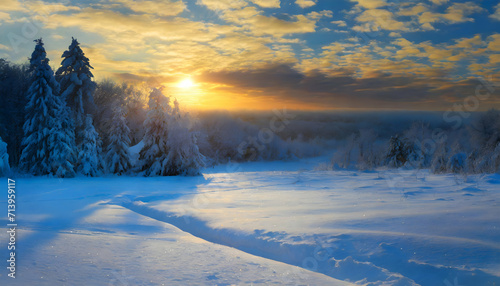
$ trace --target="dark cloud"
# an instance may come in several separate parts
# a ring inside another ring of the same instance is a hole
[[[250,95],[270,97],[276,100],[286,102],[293,101],[320,108],[374,108],[443,110],[451,107],[453,102],[459,102],[468,96],[474,95],[477,86],[481,84],[478,80],[466,80],[454,82],[446,79],[423,79],[411,74],[404,76],[397,76],[384,73],[373,73],[370,78],[358,78],[350,70],[333,70],[330,75],[316,71],[304,74],[287,65],[276,65],[254,70],[212,72],[206,73],[198,77],[199,82],[220,83],[232,86],[233,91],[242,92],[259,91]],[[490,99],[498,98],[500,94],[498,87]],[[482,109],[487,109],[493,107],[483,105]]]

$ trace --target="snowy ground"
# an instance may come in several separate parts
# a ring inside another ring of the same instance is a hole
[[[135,178],[81,178],[71,179],[21,178],[17,179],[18,246],[17,279],[8,278],[5,266],[0,272],[0,285],[248,285],[252,284],[301,285],[347,285],[351,282],[370,285],[500,285],[500,175],[473,176],[466,179],[452,175],[432,175],[425,171],[406,171],[382,170],[375,172],[333,171],[314,171],[317,160],[294,162],[258,163],[224,166],[206,170],[203,177]],[[0,234],[2,257],[7,258],[6,216],[0,222],[3,228]],[[6,210],[6,199],[1,199],[0,208]]]

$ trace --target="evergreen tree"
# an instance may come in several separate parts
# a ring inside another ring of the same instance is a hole
[[[406,147],[407,155],[407,159],[410,164],[414,167],[419,168],[426,168],[431,165],[432,155],[427,148],[430,147],[425,145],[426,143],[430,142],[431,135],[431,131],[428,123],[420,122],[413,122],[412,126],[404,132],[404,143]]]
[[[29,60],[30,61],[28,70],[31,74],[32,78],[36,76],[36,72],[38,68],[46,59],[46,53],[42,39],[41,37],[40,39],[38,39],[34,40],[36,44],[31,56]]]
[[[59,91],[59,86],[55,79],[44,49],[42,39],[34,41],[37,43],[29,65],[34,69],[30,87],[27,94],[28,100],[26,107],[26,120],[23,127],[24,133],[24,137],[22,142],[23,148],[20,160],[22,169],[27,172],[37,175],[54,175],[62,177],[68,177],[74,175],[73,170],[72,159],[74,147],[74,133],[67,127],[71,125],[68,118],[69,114],[65,102],[60,97],[56,96]]]
[[[473,120],[472,124],[468,127],[470,135],[470,140],[473,147],[477,149],[481,152],[488,152],[494,150],[500,142],[500,110],[492,109],[479,115],[479,117]]]
[[[149,110],[144,124],[145,134],[143,141],[144,145],[140,152],[139,163],[139,169],[144,176],[165,176],[170,175],[169,166],[167,156],[169,152],[167,143],[168,135],[168,129],[167,127],[171,111],[169,104],[169,97],[165,97],[160,90],[154,88],[150,94],[149,99]]]
[[[58,124],[54,126],[49,137],[51,144],[54,148],[51,149],[51,157],[53,161],[53,168],[57,177],[75,177],[75,171],[76,155],[75,136],[73,122],[69,108],[61,98],[60,99],[61,105],[58,112],[59,116]]]
[[[84,175],[93,177],[101,175],[102,165],[100,158],[100,143],[99,136],[95,129],[93,125],[92,118],[90,115],[87,115],[85,120],[84,127],[82,134],[82,141],[79,150],[78,161],[79,163],[78,168],[78,172]]]
[[[72,38],[72,42],[67,51],[63,52],[61,66],[56,73],[56,78],[61,87],[61,96],[65,99],[67,104],[71,109],[76,130],[76,138],[77,144],[80,144],[83,136],[81,133],[83,131],[87,114],[92,114],[95,110],[95,105],[93,99],[93,95],[96,88],[96,83],[92,80],[93,76],[91,72],[92,67],[89,62],[89,60],[82,51],[79,43],[76,39]]]
[[[404,143],[400,139],[398,135],[390,137],[388,152],[386,156],[386,161],[389,166],[394,167],[400,167],[404,165],[407,161],[408,152],[407,151]]]
[[[467,173],[467,155],[463,152],[458,152],[460,153],[456,153],[452,156],[450,158],[448,161],[447,166],[448,171],[452,172],[453,173]]]
[[[9,156],[7,152],[7,145],[4,141],[3,143],[1,136],[0,139],[0,177],[5,176],[6,176],[10,173]]]
[[[127,126],[126,122],[125,115],[122,108],[118,107],[114,110],[114,114],[111,127],[111,133],[109,137],[110,142],[107,149],[106,158],[107,170],[111,173],[119,174],[120,175],[124,173],[131,168],[130,156],[128,151],[130,144],[130,130]]]
[[[169,151],[167,159],[168,165],[168,175],[187,175],[191,176],[200,174],[200,169],[205,166],[205,157],[200,152],[197,143],[197,134],[190,130],[189,115],[181,115],[177,100],[175,100],[173,114],[171,117],[171,121],[168,125],[168,133],[169,137],[167,142]]]

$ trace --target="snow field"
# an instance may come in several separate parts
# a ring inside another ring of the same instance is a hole
[[[19,279],[14,282],[0,272],[1,285],[89,285],[146,285],[245,285],[256,284],[299,285],[343,285],[350,282],[362,285],[492,285],[500,283],[499,175],[470,176],[434,175],[425,170],[381,170],[373,172],[338,171],[312,171],[315,160],[295,162],[257,163],[240,164],[236,168],[225,166],[204,170],[204,177],[114,177],[66,179],[22,178],[17,180],[19,216]],[[5,242],[6,232],[2,231],[0,236]],[[0,207],[5,207],[7,201],[1,200]]]

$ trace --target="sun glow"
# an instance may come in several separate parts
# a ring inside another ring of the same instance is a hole
[[[187,78],[178,83],[178,87],[181,88],[186,89],[193,88],[195,85],[191,78]]]

